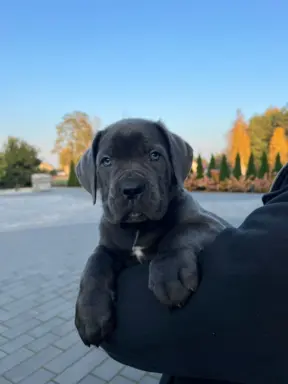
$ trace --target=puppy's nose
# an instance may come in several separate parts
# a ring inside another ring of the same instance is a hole
[[[130,199],[134,199],[140,195],[144,192],[145,186],[144,182],[137,180],[132,179],[130,180],[126,180],[122,185],[122,193],[126,198]]]

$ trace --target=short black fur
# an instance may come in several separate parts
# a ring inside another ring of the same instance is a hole
[[[189,144],[166,128],[163,123],[142,119],[124,119],[113,124],[97,134],[91,146],[80,160],[76,168],[76,172],[80,182],[91,195],[95,205],[98,188],[100,193],[103,207],[103,214],[100,225],[100,242],[86,264],[81,280],[76,306],[75,323],[81,338],[86,345],[94,344],[98,346],[112,331],[115,325],[114,306],[116,277],[121,270],[136,262],[148,262],[150,271],[149,278],[149,287],[161,303],[170,307],[181,306],[198,287],[197,254],[205,245],[213,240],[228,224],[223,220],[201,208],[183,187],[183,183],[192,165],[193,151]]]

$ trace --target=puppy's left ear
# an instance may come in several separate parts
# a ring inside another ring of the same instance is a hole
[[[191,146],[179,136],[169,131],[166,127],[161,121],[157,121],[157,125],[165,137],[167,141],[169,154],[177,184],[182,186],[191,169],[193,158],[193,150]]]
[[[97,192],[97,175],[96,162],[96,158],[98,151],[99,144],[102,132],[98,132],[93,140],[91,147],[86,150],[80,159],[75,168],[76,175],[80,183],[84,188],[88,192],[92,195],[93,206],[96,202]]]

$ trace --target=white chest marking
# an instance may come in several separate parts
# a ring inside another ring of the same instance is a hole
[[[145,257],[145,255],[143,251],[144,248],[140,246],[133,246],[132,249],[132,254],[137,258],[140,263],[142,262],[142,261]]]

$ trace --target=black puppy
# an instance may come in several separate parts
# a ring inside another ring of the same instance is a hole
[[[100,224],[100,243],[88,260],[82,276],[76,306],[75,323],[82,340],[88,346],[92,344],[99,346],[104,339],[113,330],[115,323],[113,311],[113,303],[115,295],[115,281],[121,269],[137,262],[149,262],[149,286],[161,303],[171,307],[182,305],[198,286],[197,257],[198,252],[228,225],[224,220],[202,209],[184,189],[183,184],[191,167],[193,155],[193,149],[178,136],[168,131],[162,123],[141,119],[124,119],[97,133],[90,148],[86,151],[76,167],[77,177],[84,188],[90,193],[95,205],[98,188],[101,195],[104,212]]]

